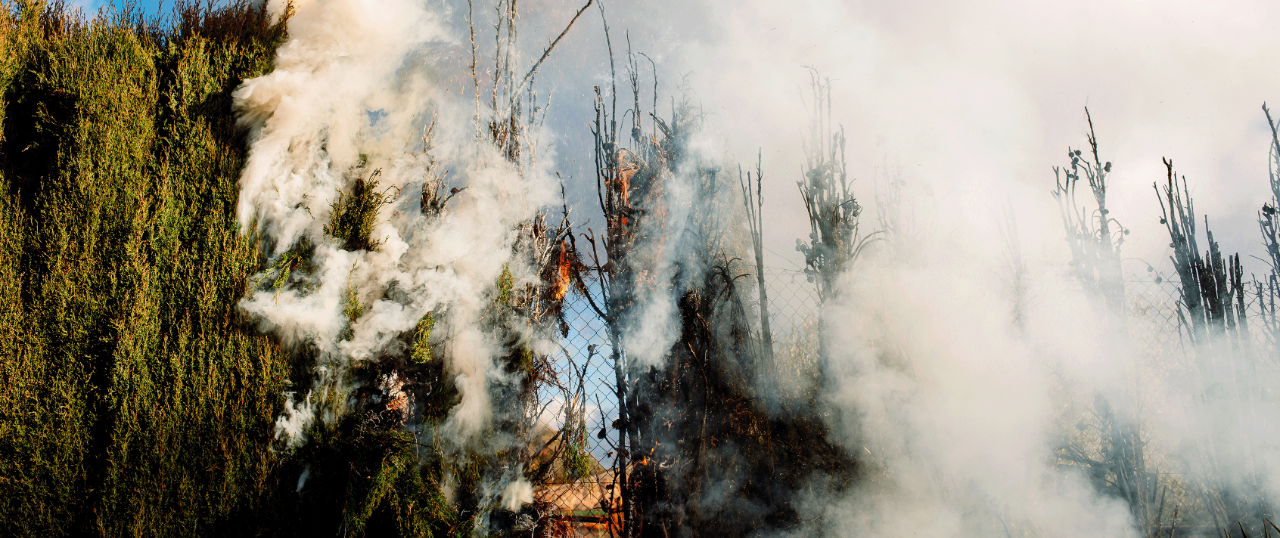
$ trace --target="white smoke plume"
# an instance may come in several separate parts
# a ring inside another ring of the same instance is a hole
[[[810,499],[824,526],[838,535],[871,528],[890,534],[1005,535],[992,522],[1051,536],[1124,536],[1139,532],[1123,504],[1099,494],[1073,469],[1058,469],[1054,452],[1097,393],[1137,414],[1168,471],[1183,448],[1215,437],[1251,447],[1238,453],[1218,448],[1231,476],[1270,469],[1276,441],[1273,404],[1231,405],[1188,401],[1211,386],[1233,390],[1276,385],[1268,368],[1247,382],[1226,369],[1204,376],[1179,356],[1147,357],[1115,327],[1098,326],[1085,297],[1068,276],[1069,251],[1050,189],[1065,148],[1084,145],[1083,105],[1091,107],[1105,159],[1116,163],[1108,199],[1113,215],[1132,231],[1122,251],[1126,273],[1150,264],[1169,279],[1167,236],[1161,228],[1152,182],[1164,180],[1161,155],[1177,159],[1225,251],[1245,253],[1246,277],[1268,270],[1248,255],[1262,256],[1254,215],[1267,198],[1267,132],[1259,106],[1278,82],[1276,72],[1256,68],[1275,55],[1277,36],[1265,28],[1277,8],[1265,2],[1238,2],[1220,9],[1175,2],[1154,13],[1141,3],[1081,2],[1066,4],[814,1],[609,3],[609,25],[657,63],[663,101],[682,83],[691,88],[743,161],[764,149],[767,263],[771,267],[796,267],[791,243],[807,234],[804,212],[793,185],[802,157],[804,67],[812,65],[833,80],[834,119],[848,128],[850,163],[867,230],[875,221],[873,178],[891,168],[906,186],[921,238],[904,247],[906,260],[869,256],[844,280],[849,296],[830,313],[833,351],[826,397],[850,448],[868,457],[887,479],[845,497]],[[1014,329],[997,222],[1007,204],[1020,227],[1027,270],[1025,328]],[[572,96],[610,77],[601,33],[582,32],[567,44],[596,72],[585,78],[577,68],[554,81]],[[901,521],[924,522],[891,529]]]
[[[724,160],[724,149],[716,147],[712,137],[702,129],[695,110],[680,110],[672,122],[685,121],[685,156],[674,171],[663,175],[660,181],[661,195],[654,203],[661,211],[654,211],[642,225],[646,230],[645,239],[637,242],[632,249],[632,258],[644,260],[644,281],[658,285],[638,286],[635,309],[623,325],[622,345],[631,361],[641,368],[660,366],[680,334],[680,316],[676,303],[678,296],[690,287],[696,287],[709,267],[705,266],[710,246],[696,227],[736,208],[737,200],[719,163]],[[719,176],[714,192],[707,192],[707,174],[713,168]]]
[[[910,258],[899,256],[895,245],[878,245],[841,282],[844,293],[826,305],[830,358],[826,366],[825,406],[844,445],[857,453],[866,478],[848,493],[805,500],[818,526],[842,535],[860,534],[974,536],[1138,536],[1127,507],[1117,499],[1100,496],[1077,469],[1054,466],[1064,388],[1073,385],[1109,385],[1122,379],[1081,367],[1109,361],[1123,363],[1127,358],[1105,354],[1106,329],[1095,325],[1084,297],[1066,286],[1061,269],[1032,265],[1023,331],[1013,325],[1007,290],[1010,275],[1001,270],[1000,242],[965,220],[972,208],[964,204],[939,205],[907,196],[907,203],[934,214],[945,227],[924,225],[909,240]]]
[[[860,534],[978,536],[1140,536],[1181,525],[1234,528],[1236,521],[1208,520],[1216,502],[1248,502],[1265,514],[1264,499],[1275,499],[1278,409],[1267,388],[1279,381],[1276,364],[1258,350],[1223,339],[1156,353],[1139,341],[1145,331],[1170,331],[1172,327],[1146,325],[1153,314],[1130,302],[1128,332],[1122,321],[1103,322],[1090,298],[1072,279],[1063,261],[1024,259],[1025,283],[1017,324],[1012,315],[1014,277],[1004,262],[1009,243],[996,232],[996,201],[935,183],[902,197],[921,219],[910,236],[892,237],[862,259],[841,281],[845,294],[825,309],[831,355],[826,365],[825,408],[845,446],[859,452],[867,477],[850,491],[804,498],[813,526],[839,535]],[[1139,421],[1150,484],[1137,520],[1122,499],[1100,491],[1088,481],[1090,469],[1063,459],[1063,447],[1080,439],[1101,411],[1092,401],[1096,394]],[[1263,522],[1245,520],[1243,526],[1257,529]]]
[[[1266,138],[1245,149],[1262,96],[1231,76],[1256,63],[1273,38],[1220,37],[1244,51],[1223,62],[1220,49],[1196,49],[1181,30],[1204,30],[1189,20],[1207,14],[1185,5],[1161,17],[1172,29],[1153,27],[1142,10],[1089,3],[1079,10],[1051,7],[1005,11],[999,3],[933,9],[812,1],[797,5],[753,1],[732,7],[703,1],[620,6],[613,27],[628,27],[674,81],[687,71],[713,122],[735,135],[730,145],[746,156],[765,143],[769,265],[790,265],[791,242],[804,235],[804,215],[790,182],[799,161],[804,116],[798,95],[808,63],[836,79],[836,115],[849,127],[855,189],[863,202],[874,198],[869,177],[889,159],[901,163],[920,225],[904,257],[874,249],[843,280],[845,294],[826,311],[831,350],[822,396],[838,441],[864,461],[868,478],[849,491],[801,498],[802,516],[832,534],[947,535],[1134,536],[1138,525],[1122,502],[1096,492],[1080,472],[1053,461],[1073,408],[1098,392],[1131,409],[1167,446],[1183,446],[1216,434],[1224,416],[1238,426],[1256,418],[1251,452],[1220,458],[1235,469],[1280,469],[1273,406],[1197,405],[1184,395],[1205,390],[1206,380],[1179,369],[1137,395],[1132,388],[1150,366],[1113,329],[1094,322],[1087,299],[1068,281],[1061,227],[1048,193],[1061,148],[1081,143],[1080,105],[1092,99],[1104,150],[1114,146],[1117,168],[1114,212],[1135,230],[1128,251],[1156,263],[1166,255],[1148,185],[1162,152],[1181,151],[1206,174],[1248,171],[1264,193]],[[414,2],[299,1],[272,74],[246,82],[235,98],[251,144],[237,213],[246,232],[262,234],[275,261],[304,239],[315,247],[306,284],[254,291],[242,307],[288,345],[315,346],[321,382],[286,405],[276,436],[298,440],[312,416],[330,418],[344,403],[343,371],[355,362],[375,358],[427,313],[447,311],[451,329],[448,361],[463,400],[451,415],[449,430],[463,441],[483,433],[492,412],[487,389],[495,380],[495,344],[479,323],[485,294],[510,260],[516,227],[553,199],[552,181],[541,167],[518,171],[497,156],[473,148],[470,108],[430,67],[431,44],[456,43],[458,9],[437,14]],[[419,139],[432,113],[440,119],[435,155],[453,163],[463,190],[440,219],[423,219],[409,187],[378,215],[375,250],[348,252],[323,231],[336,195],[378,169],[383,188],[413,186],[428,170]],[[624,342],[632,358],[655,365],[674,340],[672,295],[656,294],[645,301]],[[1026,244],[1028,286],[1022,327],[1014,325],[995,214],[1002,203],[1013,204]],[[607,58],[588,30],[562,45],[583,69],[550,70],[544,79],[586,105],[585,85],[608,85]],[[1227,213],[1237,231],[1263,198],[1236,183],[1214,180],[1227,200],[1202,198],[1209,213]],[[652,253],[663,276],[685,251],[677,230]],[[687,195],[675,181],[667,202],[669,224],[688,221]],[[589,138],[579,116],[549,122],[566,139]],[[1095,28],[1077,39],[1058,40],[1042,27],[1056,23]],[[529,498],[528,483],[513,479],[495,495],[511,503]],[[1140,83],[1124,74],[1146,64],[1173,72]],[[1170,127],[1194,109],[1193,126],[1234,122],[1215,131]],[[1147,37],[1155,45],[1116,61],[1115,51]],[[1213,76],[1200,76],[1177,56],[1186,47]],[[345,310],[353,290],[364,313],[352,321]],[[1249,83],[1274,88],[1275,74],[1262,74]],[[1175,93],[1179,81],[1218,79]],[[1255,23],[1230,18],[1224,26],[1257,30]],[[1208,381],[1238,383],[1237,375],[1219,372]],[[1276,386],[1269,370],[1256,384]]]
[[[497,375],[493,364],[496,345],[478,322],[489,291],[509,264],[518,224],[532,217],[553,198],[552,181],[537,168],[516,169],[473,139],[472,103],[446,91],[433,66],[432,48],[457,44],[433,11],[416,1],[315,0],[294,2],[288,39],[278,50],[273,72],[245,82],[234,94],[240,123],[249,129],[249,156],[242,177],[238,215],[245,232],[261,234],[274,263],[304,241],[315,247],[308,261],[315,268],[309,275],[276,278],[292,279],[286,286],[260,288],[242,302],[243,309],[288,346],[314,346],[318,380],[302,404],[288,403],[276,432],[295,440],[312,412],[329,421],[345,406],[344,372],[352,365],[395,350],[396,340],[430,312],[447,315],[450,338],[446,359],[461,398],[445,427],[459,444],[474,440],[493,417],[487,389]],[[373,180],[377,170],[378,191],[388,196],[391,204],[381,207],[369,238],[379,245],[369,250],[349,251],[324,231],[335,199],[358,179]],[[442,174],[435,160],[449,162],[460,190],[440,216],[426,219],[420,211],[417,191],[427,173]],[[437,122],[428,156],[423,137],[429,121]],[[524,267],[509,266],[517,276],[529,273]]]

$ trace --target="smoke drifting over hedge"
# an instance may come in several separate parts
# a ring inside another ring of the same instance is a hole
[[[315,347],[320,382],[304,397],[300,393],[279,422],[277,435],[296,436],[298,422],[315,413],[330,421],[350,391],[343,374],[353,363],[403,351],[397,337],[411,330],[429,313],[447,311],[453,332],[448,363],[462,398],[449,417],[456,442],[465,444],[485,430],[493,416],[487,388],[498,374],[493,364],[498,348],[480,321],[486,292],[506,269],[524,277],[532,268],[510,267],[517,226],[553,201],[551,176],[537,168],[520,173],[491,149],[472,144],[470,102],[442,92],[428,52],[442,44],[456,44],[457,37],[441,30],[437,14],[416,2],[295,2],[289,22],[290,38],[279,48],[274,72],[246,82],[235,94],[240,123],[249,129],[250,153],[242,177],[238,215],[244,228],[264,234],[277,266],[261,277],[283,280],[248,297],[242,307],[288,344]],[[375,182],[380,191],[368,235],[377,248],[348,250],[328,227],[340,193],[352,196],[353,185]],[[438,219],[422,219],[420,197],[406,186],[419,185],[431,174],[442,174],[432,159],[454,163],[457,198]],[[295,250],[314,270],[290,274],[279,264],[296,265]],[[426,139],[428,125],[438,125],[433,137]]]

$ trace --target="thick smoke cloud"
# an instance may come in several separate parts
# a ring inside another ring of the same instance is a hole
[[[1029,298],[1020,311],[1021,327],[1013,323],[1009,285],[1013,281],[1002,263],[1003,245],[979,226],[971,226],[963,206],[923,201],[908,194],[903,200],[937,217],[935,225],[917,226],[912,237],[890,237],[843,279],[844,294],[826,306],[830,355],[827,366],[826,407],[846,445],[859,452],[868,478],[846,494],[805,500],[819,528],[835,530],[837,535],[918,533],[954,536],[1030,535],[1039,536],[1138,536],[1127,508],[1120,500],[1098,495],[1080,472],[1055,468],[1052,458],[1060,440],[1058,420],[1065,387],[1096,387],[1112,391],[1123,385],[1125,356],[1117,356],[1109,329],[1090,322],[1093,314],[1085,298],[1063,286],[1060,272],[1054,267],[1028,267]]]
[[[825,313],[831,349],[822,399],[842,444],[863,456],[869,479],[848,492],[800,499],[806,518],[838,535],[868,532],[927,534],[985,536],[1020,528],[1040,536],[1126,536],[1138,533],[1124,504],[1099,494],[1078,474],[1052,465],[1067,409],[1102,393],[1124,407],[1183,405],[1183,412],[1142,415],[1174,446],[1195,442],[1234,408],[1196,407],[1179,399],[1204,381],[1177,377],[1135,398],[1130,387],[1147,365],[1113,329],[1093,321],[1090,302],[1067,279],[1068,252],[1052,198],[1052,165],[1064,164],[1063,149],[1084,144],[1083,104],[1091,108],[1105,158],[1116,164],[1110,208],[1132,230],[1123,254],[1161,267],[1168,254],[1150,183],[1163,178],[1162,154],[1179,160],[1226,250],[1257,253],[1252,214],[1266,197],[1266,133],[1258,106],[1280,76],[1262,68],[1278,40],[1267,26],[1275,8],[1261,2],[1224,9],[1089,2],[1066,5],[804,2],[752,2],[681,2],[605,5],[617,57],[626,43],[654,60],[660,106],[673,95],[692,95],[733,156],[745,160],[761,147],[766,178],[765,235],[769,266],[796,267],[795,239],[807,235],[805,215],[792,183],[799,175],[809,65],[833,81],[834,120],[845,125],[856,192],[869,208],[863,222],[875,222],[874,193],[900,181],[916,235],[888,239],[844,276],[844,292]],[[514,171],[491,156],[471,154],[467,81],[459,82],[465,3],[427,8],[411,2],[368,3],[300,1],[275,71],[238,91],[237,104],[252,141],[239,212],[244,227],[263,233],[279,256],[305,237],[316,245],[314,282],[305,290],[256,291],[242,306],[288,342],[316,345],[326,382],[287,404],[278,435],[296,439],[312,415],[340,402],[343,368],[381,353],[428,312],[447,308],[453,328],[450,362],[463,398],[450,423],[458,439],[477,436],[491,412],[486,389],[493,380],[494,343],[478,327],[482,295],[510,258],[514,226],[554,199],[544,170]],[[609,63],[598,18],[570,33],[538,80],[554,91],[543,145],[547,166],[564,172],[578,214],[590,217],[594,172],[588,168],[591,86],[610,87]],[[436,151],[466,165],[458,169],[467,187],[447,216],[426,224],[416,217],[416,199],[404,193],[382,213],[374,234],[384,245],[370,252],[344,252],[322,233],[330,205],[355,176],[380,168],[385,186],[410,186],[424,171],[419,134],[433,111],[442,120]],[[626,343],[640,362],[656,363],[669,343],[670,296],[652,296]],[[1013,323],[1000,213],[1007,205],[1021,230],[1028,282],[1022,326]],[[527,5],[525,33],[553,36],[576,5],[554,2]],[[369,310],[350,324],[342,307],[353,285]],[[513,482],[503,490],[509,500],[528,497],[526,485]],[[1265,428],[1254,437],[1261,448],[1273,444],[1274,430]],[[395,301],[380,296],[392,283],[405,294]],[[674,223],[690,209],[672,202]],[[454,74],[436,76],[425,64]]]
[[[313,414],[330,421],[346,402],[345,371],[354,363],[401,350],[390,349],[429,312],[447,316],[452,341],[446,358],[461,398],[445,427],[459,444],[475,441],[493,416],[487,387],[499,377],[493,363],[497,347],[479,321],[487,292],[507,266],[519,279],[528,274],[527,268],[509,264],[517,226],[553,200],[552,178],[539,169],[519,171],[496,156],[479,150],[473,140],[472,103],[447,94],[432,67],[439,49],[458,46],[455,37],[440,24],[438,12],[416,2],[315,1],[292,3],[295,13],[289,21],[289,40],[280,47],[273,73],[246,82],[234,95],[241,123],[249,129],[250,155],[241,179],[239,218],[246,231],[261,233],[274,261],[304,240],[315,247],[309,261],[316,269],[286,286],[255,291],[241,306],[288,345],[315,348],[319,381],[308,393],[287,404],[276,433],[297,443],[304,424]],[[392,203],[380,209],[369,237],[380,245],[372,250],[346,250],[324,231],[335,199],[358,179],[375,180]],[[428,219],[421,215],[417,191],[427,174],[444,173],[432,168],[435,157],[454,166],[452,181],[461,189],[441,217]],[[434,137],[424,145],[426,126],[436,121]]]
[[[737,158],[746,161],[762,148],[770,202],[765,208],[773,265],[796,263],[791,244],[804,235],[803,212],[793,186],[801,163],[800,134],[805,126],[806,65],[833,79],[834,118],[848,129],[851,171],[869,201],[876,170],[900,169],[905,180],[938,189],[937,193],[995,191],[997,209],[1006,191],[1018,196],[1018,216],[1026,237],[1060,236],[1051,198],[1044,195],[1053,182],[1050,166],[1064,164],[1066,145],[1083,145],[1085,105],[1093,112],[1102,147],[1116,165],[1113,197],[1116,212],[1134,231],[1125,252],[1153,262],[1166,258],[1150,184],[1164,176],[1160,156],[1172,156],[1193,181],[1195,192],[1220,192],[1197,200],[1231,250],[1256,251],[1251,216],[1265,199],[1267,130],[1259,107],[1280,77],[1264,67],[1279,44],[1270,27],[1277,7],[1265,2],[1237,2],[1213,8],[1192,3],[1152,4],[1143,2],[1005,3],[758,1],[724,1],[604,3],[617,55],[624,51],[626,30],[633,48],[656,61],[661,111],[687,87],[723,133]],[[591,86],[608,89],[611,74],[598,15],[566,37],[539,79],[555,90],[548,120],[562,149],[557,168],[583,182],[579,191],[590,192],[586,119],[590,117]],[[543,35],[562,24],[565,11],[579,7],[575,2],[538,2],[525,5],[526,34]],[[1029,243],[1027,255],[1062,259],[1060,244]],[[453,2],[450,24],[460,24],[466,3]]]
[[[1268,132],[1259,107],[1280,76],[1264,68],[1280,43],[1270,27],[1276,7],[1258,1],[1211,7],[1187,4],[1110,3],[766,2],[605,3],[617,56],[627,30],[631,48],[655,60],[661,111],[672,96],[690,93],[739,160],[749,160],[761,147],[766,175],[765,229],[768,266],[795,268],[801,262],[791,245],[809,232],[792,181],[799,179],[808,65],[833,81],[834,119],[846,127],[852,175],[869,225],[881,217],[872,199],[900,180],[917,235],[894,246],[909,254],[872,254],[845,279],[848,296],[829,313],[834,341],[828,404],[843,415],[849,446],[865,452],[888,479],[842,499],[812,499],[810,504],[832,529],[885,529],[902,520],[936,522],[942,535],[990,535],[992,520],[1036,530],[1037,535],[1126,535],[1137,532],[1123,505],[1097,495],[1081,477],[1053,469],[1052,458],[1063,430],[1073,430],[1063,406],[1078,411],[1099,394],[1141,416],[1155,441],[1175,448],[1223,432],[1217,424],[1266,415],[1264,410],[1233,410],[1186,401],[1212,383],[1165,357],[1144,357],[1112,327],[1098,326],[1087,300],[1067,277],[1069,256],[1052,190],[1052,165],[1066,165],[1065,148],[1085,146],[1084,105],[1092,112],[1104,159],[1115,163],[1108,199],[1113,215],[1131,231],[1122,248],[1125,273],[1145,272],[1148,263],[1168,278],[1170,251],[1151,184],[1164,178],[1160,156],[1175,158],[1224,250],[1244,252],[1246,275],[1267,270],[1248,255],[1262,255],[1253,215],[1266,199]],[[591,85],[608,88],[611,79],[602,27],[573,34],[560,48],[561,61],[542,76],[558,92],[549,120],[563,146],[557,166],[580,180],[570,191],[590,192],[584,117],[588,117]],[[1020,232],[1027,280],[1024,328],[1014,329],[1001,229],[1003,208],[1010,207]],[[570,3],[539,4],[528,22],[548,25]],[[1254,432],[1254,454],[1266,453],[1271,434]],[[1270,466],[1228,457],[1239,469]],[[579,200],[579,215],[587,215],[593,199]]]

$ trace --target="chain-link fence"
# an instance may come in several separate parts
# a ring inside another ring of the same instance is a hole
[[[615,373],[608,329],[586,298],[575,294],[566,301],[564,313],[569,330],[562,342],[565,355],[559,363],[561,374],[575,379],[581,374],[586,401],[585,422],[592,466],[589,474],[580,480],[555,480],[540,487],[536,494],[539,500],[552,504],[570,521],[576,536],[608,536],[608,514],[602,501],[616,501],[616,490],[612,485],[617,431],[610,426],[618,416]],[[1132,348],[1149,364],[1160,364],[1166,368],[1191,367],[1195,351],[1189,339],[1185,312],[1179,313],[1180,286],[1176,280],[1153,273],[1126,278],[1127,320]],[[814,286],[802,271],[767,268],[765,274],[774,349],[778,362],[797,372],[814,372],[818,355],[817,326],[820,301]],[[1254,284],[1246,284],[1246,322],[1239,334],[1255,351],[1274,350],[1271,306],[1261,299]],[[603,308],[598,281],[586,282],[596,304]],[[562,428],[563,413],[548,419],[552,428]],[[548,408],[561,409],[563,396],[548,393],[544,398],[561,399]],[[754,297],[754,285],[748,295]]]
[[[1148,474],[1159,488],[1161,501],[1180,508],[1180,517],[1162,521],[1154,506],[1150,504],[1147,523],[1158,528],[1155,535],[1222,535],[1221,522],[1239,515],[1231,503],[1242,502],[1251,492],[1231,469],[1220,465],[1225,461],[1247,461],[1255,445],[1249,441],[1251,426],[1267,422],[1256,414],[1271,406],[1258,404],[1275,400],[1274,390],[1259,380],[1274,379],[1279,367],[1273,294],[1264,283],[1243,282],[1243,297],[1233,297],[1232,315],[1194,329],[1177,276],[1170,279],[1154,271],[1126,280],[1127,310],[1126,321],[1134,354],[1134,371]],[[1186,427],[1209,433],[1187,437],[1181,432]],[[1222,484],[1236,484],[1231,494]],[[1256,523],[1246,520],[1244,526]]]
[[[1137,351],[1145,357],[1165,360],[1188,361],[1195,352],[1185,308],[1180,307],[1182,290],[1176,277],[1171,279],[1157,273],[1126,278],[1127,318],[1131,340]],[[1268,299],[1271,295],[1265,284],[1254,282],[1244,282],[1244,316],[1242,325],[1225,327],[1231,338],[1231,345],[1239,347],[1240,355],[1249,355],[1274,349],[1275,325],[1274,308]],[[1235,302],[1231,307],[1234,312],[1239,309],[1239,304]]]
[[[557,363],[560,378],[576,385],[580,382],[583,389],[580,396],[585,398],[583,416],[588,442],[587,452],[590,462],[590,469],[586,476],[576,480],[554,479],[540,487],[535,493],[538,500],[551,504],[572,523],[575,536],[608,536],[607,514],[601,501],[609,499],[613,490],[612,460],[614,455],[610,443],[596,432],[610,432],[608,421],[617,417],[616,377],[611,355],[612,349],[608,327],[592,306],[591,301],[601,308],[605,307],[598,281],[588,279],[586,283],[591,299],[572,293],[565,300],[563,313],[568,330],[561,343],[565,355]],[[548,407],[551,415],[543,418],[555,429],[563,428],[565,401],[560,393],[547,393],[542,396],[553,401]]]
[[[586,401],[584,417],[592,466],[587,476],[577,480],[553,480],[541,486],[536,493],[538,500],[554,505],[572,524],[576,536],[605,536],[609,534],[607,516],[603,501],[612,501],[617,494],[612,484],[617,431],[610,426],[618,417],[615,370],[611,355],[612,350],[608,328],[591,304],[603,308],[600,285],[597,280],[585,280],[591,299],[575,294],[568,296],[564,306],[564,317],[569,329],[561,344],[565,354],[557,364],[561,378],[578,384],[580,375]],[[794,362],[815,361],[817,354],[816,332],[818,301],[816,290],[801,271],[766,269],[766,282],[775,353]],[[563,427],[565,402],[562,393],[549,391],[541,396],[551,402],[544,420],[552,428],[558,430]]]

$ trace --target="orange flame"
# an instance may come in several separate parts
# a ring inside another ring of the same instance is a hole
[[[556,301],[560,301],[564,299],[569,289],[570,279],[570,260],[567,254],[567,246],[563,241],[559,248],[558,256],[557,279],[556,279],[554,295]]]

